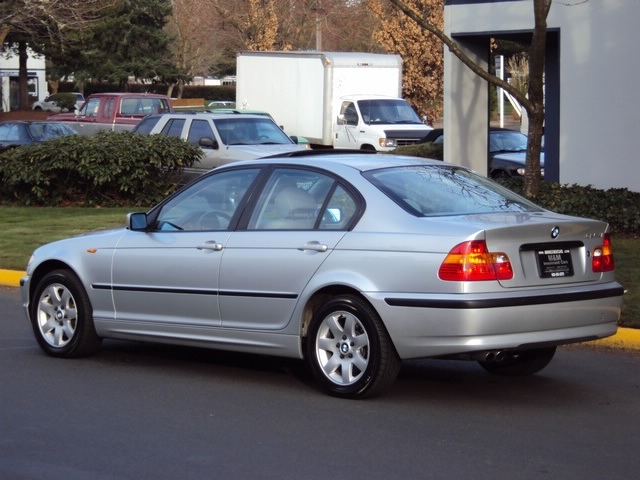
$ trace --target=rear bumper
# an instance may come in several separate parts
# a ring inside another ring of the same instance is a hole
[[[503,296],[470,294],[430,296],[415,294],[377,294],[369,299],[381,316],[400,357],[405,359],[469,353],[490,350],[514,349],[558,345],[604,338],[616,333],[622,305],[623,288],[618,284],[613,282],[596,288],[558,289],[547,292],[528,295],[510,294]]]

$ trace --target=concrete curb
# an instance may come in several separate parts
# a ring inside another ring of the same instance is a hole
[[[640,329],[621,328],[621,327],[614,336],[592,342],[591,344],[614,348],[636,350],[640,350]],[[26,272],[0,269],[0,286],[18,287],[20,279],[25,275]]]

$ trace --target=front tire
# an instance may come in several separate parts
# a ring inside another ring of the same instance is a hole
[[[30,307],[30,318],[33,330],[40,347],[48,354],[55,357],[64,357],[71,358],[89,355],[95,352],[101,344],[101,338],[96,334],[94,326],[91,305],[85,290],[77,276],[68,270],[57,270],[49,273],[40,280],[35,288]]]
[[[398,374],[401,362],[379,316],[373,308],[356,296],[350,295],[342,295],[330,300],[315,313],[309,330],[306,357],[314,376],[321,387],[330,394],[345,398],[364,398],[379,394],[394,382]]]
[[[502,360],[489,362],[483,361],[479,361],[480,365],[487,371],[493,374],[505,376],[523,376],[535,374],[540,371],[548,365],[552,359],[556,351],[556,347],[551,347],[547,348],[535,349],[510,352],[505,353],[506,357]]]

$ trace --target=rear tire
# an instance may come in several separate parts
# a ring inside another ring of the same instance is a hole
[[[377,312],[369,305],[358,297],[351,295],[341,295],[329,301],[315,313],[309,331],[306,347],[306,357],[314,376],[321,387],[331,395],[346,398],[364,398],[377,395],[393,384],[399,372],[401,362]]]
[[[506,356],[503,360],[488,362],[479,360],[479,364],[487,371],[493,374],[505,376],[523,376],[535,374],[540,371],[548,365],[552,359],[556,351],[556,347],[544,348],[509,352],[505,352]]]
[[[69,270],[56,270],[45,275],[37,284],[29,307],[30,319],[35,336],[41,348],[48,354],[55,357],[65,357],[69,358],[85,356],[94,353],[100,345],[101,339],[97,334],[94,327],[91,304],[85,290],[77,276]]]

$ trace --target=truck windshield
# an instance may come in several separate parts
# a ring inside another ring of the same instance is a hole
[[[374,99],[370,100],[360,100],[358,103],[363,119],[366,124],[422,124],[421,120],[412,108],[406,101],[399,99]]]

